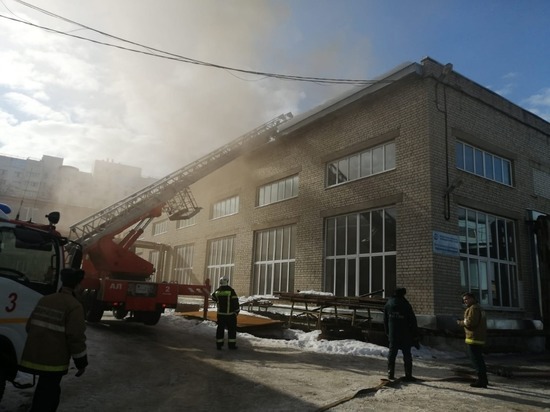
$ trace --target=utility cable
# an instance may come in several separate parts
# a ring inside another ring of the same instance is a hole
[[[254,75],[285,80],[308,82],[312,82],[322,84],[334,84],[367,85],[382,82],[391,82],[391,80],[372,80],[318,77],[302,76],[273,73],[242,69],[203,61],[190,58],[144,45],[139,43],[124,39],[79,23],[20,0],[13,0],[23,5],[50,16],[78,26],[82,28],[119,41],[143,48],[148,51],[145,51],[96,40],[85,37],[72,34],[18,19],[0,15],[0,17],[46,30],[55,33],[106,46],[160,58],[225,70],[230,72],[234,72]]]

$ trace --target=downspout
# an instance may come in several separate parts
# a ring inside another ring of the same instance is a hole
[[[436,107],[444,116],[444,128],[445,150],[445,158],[446,190],[444,194],[444,217],[447,222],[450,218],[450,194],[452,190],[449,190],[450,186],[449,156],[449,144],[448,121],[446,86],[445,80],[446,80],[453,67],[451,63],[447,63],[443,68],[440,76],[436,80],[435,90],[436,98]],[[443,108],[440,108],[438,99],[439,93],[439,86],[442,86],[443,98]]]

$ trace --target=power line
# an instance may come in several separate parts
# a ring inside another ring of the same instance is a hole
[[[379,82],[392,82],[387,80],[371,80],[317,77],[290,75],[249,70],[212,63],[194,59],[161,50],[115,36],[110,34],[79,23],[20,0],[13,0],[19,3],[54,18],[57,18],[69,23],[74,24],[82,28],[119,41],[143,48],[146,50],[141,50],[105,42],[69,33],[32,23],[16,18],[9,17],[0,14],[0,17],[55,33],[105,46],[159,58],[225,70],[229,72],[249,74],[260,76],[285,80],[308,82],[323,84],[334,84],[367,85]]]

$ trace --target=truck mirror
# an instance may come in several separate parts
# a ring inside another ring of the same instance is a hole
[[[55,212],[50,212],[49,214],[45,216],[48,220],[50,224],[54,225],[58,223],[60,219],[60,212],[54,211]]]

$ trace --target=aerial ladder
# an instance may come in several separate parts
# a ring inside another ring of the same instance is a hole
[[[275,139],[279,125],[292,118],[292,113],[286,113],[279,116],[133,194],[103,209],[70,227],[70,239],[82,246],[83,256],[82,267],[87,274],[82,282],[87,321],[99,322],[105,310],[112,310],[116,318],[123,318],[130,313],[135,320],[152,325],[156,324],[165,308],[176,308],[179,295],[196,295],[205,297],[205,312],[210,289],[208,279],[204,285],[187,285],[172,283],[156,283],[149,281],[155,270],[153,264],[135,254],[133,247],[151,221],[166,212],[170,220],[190,219],[202,210],[196,203],[189,186],[243,154],[251,151]],[[121,240],[117,236],[126,231]]]

